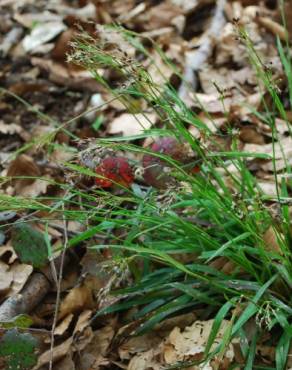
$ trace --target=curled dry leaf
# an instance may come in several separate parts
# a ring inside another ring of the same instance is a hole
[[[41,58],[33,57],[31,60],[32,65],[37,66],[41,69],[49,73],[49,80],[59,85],[63,85],[70,88],[74,90],[84,90],[93,92],[97,92],[101,89],[98,83],[92,76],[89,72],[81,70],[76,70],[67,68],[61,63],[55,62],[52,60]]]
[[[33,159],[33,158],[25,154],[22,154],[13,161],[10,164],[7,171],[7,177],[25,177],[21,178],[12,179],[12,183],[14,187],[14,191],[16,195],[35,197],[46,192],[48,185],[48,179],[34,179],[30,177],[41,177],[41,172],[38,166]]]
[[[51,40],[67,28],[63,22],[54,21],[50,21],[52,22],[43,23],[38,25],[34,27],[30,34],[26,36],[23,40],[23,46],[25,50],[25,51],[30,52],[34,50],[41,45],[42,45],[46,43]]]
[[[151,128],[151,127],[155,122],[156,115],[154,113],[150,114],[145,113],[145,114],[140,113],[135,115],[127,113],[123,113],[108,124],[107,131],[110,134],[117,134],[125,136],[131,136],[138,135]]]
[[[128,370],[149,370],[160,370],[166,366],[176,363],[179,361],[198,360],[202,358],[211,330],[214,320],[207,321],[195,321],[191,326],[187,327],[182,331],[176,326],[167,337],[156,347],[144,352],[139,353],[132,358],[128,366]],[[234,344],[238,343],[238,339],[233,339],[231,343],[227,348],[224,354],[222,361],[219,365],[219,369],[228,368],[235,358],[234,348]],[[223,320],[220,328],[212,346],[210,351],[214,350],[222,340],[225,332],[231,323],[227,320]],[[212,370],[211,364],[208,363],[192,367],[193,370],[208,369]]]
[[[73,288],[68,294],[62,302],[60,307],[59,318],[59,319],[73,312],[73,313],[82,311],[85,308],[89,307],[93,307],[93,303],[92,294],[90,290],[84,285],[82,286],[78,286]]]
[[[27,281],[29,277],[33,270],[32,266],[25,264],[19,264],[18,262],[14,262],[12,265],[8,265],[2,261],[0,261],[0,295],[2,298],[14,295],[20,292]]]
[[[37,177],[41,175],[40,169],[39,168],[34,161],[33,158],[25,154],[21,154],[21,155],[17,157],[14,161],[11,162],[8,168],[7,175],[9,177],[15,177],[19,176],[26,177]],[[20,186],[23,186],[31,184],[34,180],[32,179],[22,179],[16,181],[21,182]]]
[[[80,314],[78,318],[78,320],[75,326],[73,333],[73,335],[79,332],[81,332],[89,325],[90,319],[92,315],[92,311],[90,310],[86,310]]]
[[[18,125],[13,123],[7,124],[1,120],[0,121],[0,133],[5,134],[13,135],[14,134],[18,134],[22,132],[22,127]]]
[[[54,334],[54,335],[59,336],[63,335],[65,333],[73,319],[74,315],[71,313],[72,314],[68,314],[58,325],[55,329]]]
[[[103,286],[104,284],[101,279],[98,279],[98,277],[88,274],[80,285],[73,288],[67,295],[61,303],[59,314],[59,320],[70,313],[80,312],[87,309],[91,309],[96,307],[97,303],[95,299],[99,291]]]
[[[101,366],[105,366],[109,364],[109,360],[106,357],[107,353],[115,332],[111,325],[108,325],[103,328],[99,330],[95,331],[93,337],[91,341],[83,350],[80,354],[81,364],[81,370],[93,369],[97,369],[97,370],[101,369]]]
[[[53,356],[53,362],[55,362],[59,360],[71,352],[71,347],[73,342],[73,338],[71,337],[70,337],[59,345],[54,347]],[[51,358],[51,353],[50,349],[39,356],[38,361],[36,365],[32,370],[37,370],[41,368],[45,365],[49,363]]]
[[[44,194],[48,191],[47,190],[49,184],[48,179],[49,181],[49,177],[45,178],[47,179],[38,179],[36,180],[30,185],[25,186],[21,188],[22,189],[17,188],[17,194],[24,197],[29,197],[34,198],[42,194]]]
[[[25,264],[20,264],[16,262],[11,266],[10,270],[13,274],[13,279],[9,295],[13,295],[19,293],[22,289],[33,271],[33,267],[31,265]]]
[[[265,233],[264,232],[263,238],[265,245],[265,249],[270,252],[273,252],[277,254],[282,254],[282,251],[280,245],[280,239],[281,237],[283,241],[283,235],[279,233],[271,226],[270,226]]]
[[[15,251],[9,241],[6,245],[1,246],[0,251],[0,257],[1,261],[2,259],[8,262],[8,264],[12,264],[18,258],[16,253],[15,252]]]
[[[3,262],[1,260],[0,263],[0,294],[3,298],[3,294],[5,296],[9,290],[13,280],[13,274],[10,270],[9,272],[9,266]]]
[[[165,27],[170,26],[173,19],[182,13],[182,9],[174,4],[169,2],[162,2],[157,5],[150,8],[149,11],[143,13],[139,18],[140,21],[143,22],[144,27],[147,31],[159,29]]]

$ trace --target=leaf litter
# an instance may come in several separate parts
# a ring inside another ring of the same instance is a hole
[[[147,105],[135,100],[136,116],[107,92],[86,70],[65,61],[76,33],[76,22],[91,31],[92,24],[86,21],[95,22],[101,38],[119,53],[126,53],[129,58],[138,54],[118,33],[104,32],[103,25],[116,21],[146,37],[152,37],[186,78],[186,66],[190,67],[197,82],[198,91],[188,91],[184,99],[185,103],[196,111],[210,129],[210,138],[202,137],[199,130],[190,124],[189,131],[207,147],[222,150],[222,145],[230,149],[225,134],[230,127],[238,133],[238,147],[244,152],[270,155],[275,151],[275,163],[270,159],[247,158],[248,166],[255,174],[264,193],[272,197],[278,195],[273,175],[275,168],[280,180],[285,178],[285,170],[291,163],[290,115],[285,121],[282,116],[276,118],[277,143],[271,143],[271,128],[261,116],[254,116],[252,110],[260,111],[262,86],[250,64],[246,50],[238,41],[234,32],[234,19],[247,28],[265,64],[271,68],[275,79],[282,79],[283,73],[274,38],[285,39],[285,33],[280,23],[279,12],[255,1],[234,1],[225,3],[225,19],[215,39],[207,33],[217,6],[215,2],[207,0],[165,0],[156,5],[150,1],[137,2],[133,0],[99,1],[80,1],[75,5],[52,1],[36,4],[23,0],[15,2],[5,1],[0,13],[0,35],[2,43],[1,82],[6,91],[2,91],[0,106],[1,175],[10,178],[2,184],[1,195],[27,197],[36,202],[48,195],[59,196],[54,182],[68,181],[75,185],[74,180],[64,173],[64,163],[72,161],[77,142],[107,137],[139,135],[150,129],[159,127],[162,118]],[[12,366],[21,362],[25,353],[29,366],[36,361],[35,369],[44,369],[52,360],[57,369],[101,369],[114,367],[128,369],[162,369],[177,362],[198,361],[202,359],[214,320],[199,320],[195,317],[179,325],[181,318],[173,318],[168,330],[158,329],[138,337],[125,338],[115,347],[115,337],[124,329],[123,318],[117,314],[109,315],[94,328],[92,318],[98,308],[106,307],[120,299],[106,296],[111,288],[130,283],[126,272],[117,282],[105,267],[112,257],[110,250],[104,249],[90,269],[80,251],[73,256],[71,266],[65,266],[66,274],[70,275],[70,268],[76,269],[72,279],[61,292],[61,299],[55,335],[57,339],[52,358],[49,347],[50,339],[46,332],[42,341],[42,351],[37,361],[34,353],[36,343],[31,335],[28,339],[14,329],[1,336],[0,351],[7,364],[11,364],[11,340],[20,342],[19,348],[23,348]],[[46,212],[46,200],[42,211],[33,211],[42,223],[42,233],[28,226],[17,230],[18,235],[4,224],[7,243],[0,246],[1,303],[22,291],[31,276],[47,262],[49,252],[58,255],[64,232],[62,220],[51,212]],[[152,46],[147,44],[149,55],[142,62],[155,84],[160,85],[166,77],[178,90],[182,82],[175,78],[173,71]],[[238,339],[234,338],[217,364],[215,358],[202,365],[192,365],[192,369],[228,369],[234,361],[240,362],[238,351]],[[43,330],[49,330],[52,323],[54,302],[50,301],[51,287],[43,300],[29,312],[35,320],[32,327],[41,321]],[[70,122],[67,127],[74,136],[74,141],[66,130],[57,132],[48,153],[29,145],[31,140],[45,138],[62,122]],[[263,237],[268,251],[279,253],[281,236],[275,229],[268,228]],[[272,365],[274,359],[273,347],[256,348],[259,360]],[[210,266],[232,274],[234,266],[225,257],[218,257]],[[77,221],[72,219],[67,231],[74,238],[83,233],[86,220]],[[224,320],[211,349],[221,342],[230,322]],[[101,66],[101,72],[124,87],[121,77]],[[207,41],[209,45],[202,62],[197,66],[198,52]],[[101,108],[75,119],[81,113],[93,108],[96,95]],[[21,208],[13,217],[19,221],[30,218]],[[94,242],[107,243],[111,238],[96,234]],[[23,144],[29,146],[25,154],[13,155]],[[19,99],[13,100],[11,94],[17,94],[30,104],[25,107]],[[85,174],[81,182],[83,189],[92,185]],[[226,183],[233,189],[232,179],[226,178]],[[43,112],[53,120],[47,120],[38,112]],[[99,128],[95,131],[91,125],[97,122]],[[292,25],[288,20],[288,31]],[[283,159],[284,152],[289,160]],[[72,206],[72,213],[78,210]],[[64,190],[61,196],[67,197]]]

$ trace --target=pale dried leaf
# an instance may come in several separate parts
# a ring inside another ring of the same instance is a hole
[[[7,124],[5,124],[1,119],[0,122],[0,133],[5,134],[13,135],[14,134],[18,134],[22,131],[22,127],[18,125],[13,123]]]
[[[101,366],[105,366],[109,364],[109,362],[105,357],[109,348],[111,342],[114,335],[114,331],[111,325],[108,325],[103,328],[94,332],[94,336],[90,343],[86,346],[80,355],[82,365],[81,370],[86,370],[90,368],[91,369],[101,370]]]
[[[160,344],[161,340],[161,336],[152,332],[151,332],[144,335],[132,338],[127,341],[120,346],[118,350],[119,356],[121,360],[130,359],[135,354],[148,351],[152,348],[155,348]]]
[[[16,194],[25,197],[29,197],[34,198],[38,196],[47,192],[47,190],[49,183],[46,179],[36,179],[33,183],[25,186],[20,186],[18,182],[15,186],[15,188]]]
[[[79,315],[78,320],[74,329],[73,334],[73,335],[79,332],[82,332],[89,324],[92,313],[92,311],[90,310],[86,310]]]
[[[211,113],[224,113],[225,110],[229,110],[232,104],[232,101],[230,97],[226,97],[224,100],[224,106],[220,100],[220,98],[219,94],[207,94],[197,93],[195,94],[191,92],[190,91],[186,97],[185,102],[185,104],[189,107],[196,107]]]
[[[282,254],[282,252],[279,241],[279,237],[282,237],[282,241],[284,236],[276,232],[276,231],[271,225],[264,234],[263,237],[263,239],[265,243],[265,248],[267,251],[274,252],[278,254]]]
[[[273,197],[277,197],[277,192],[275,182],[270,182],[258,181],[258,185],[260,189],[261,189],[264,194]]]
[[[151,56],[150,64],[147,70],[154,84],[158,86],[160,86],[168,82],[173,74],[174,74],[174,70],[162,60],[161,56],[156,52],[154,52]]]
[[[64,334],[68,328],[74,316],[72,313],[68,315],[60,322],[62,323],[59,323],[54,332],[54,335],[56,335],[60,336]]]
[[[25,264],[15,263],[11,266],[10,271],[13,275],[13,280],[9,295],[13,295],[19,293],[22,289],[33,271],[33,267],[31,265]]]
[[[10,242],[6,245],[1,246],[0,251],[0,260],[4,254],[7,259],[7,253],[9,256],[8,264],[12,264],[18,258],[17,255],[14,250]]]
[[[70,337],[59,345],[54,347],[53,356],[53,362],[55,362],[59,360],[70,352],[73,340],[73,337]],[[37,364],[32,370],[37,370],[41,368],[43,366],[49,363],[51,358],[51,353],[50,349],[39,356]]]
[[[9,272],[9,265],[5,264],[4,262],[0,261],[0,293],[1,295],[6,294],[10,287],[13,281],[13,274],[10,270]]]
[[[41,13],[15,13],[14,15],[14,19],[23,26],[29,28],[33,26],[35,22],[39,22],[43,24],[45,23],[52,22],[58,22],[58,23],[62,22],[62,18],[60,15],[47,11],[45,11]]]
[[[154,123],[155,119],[155,114],[142,114],[142,113],[134,115],[132,114],[124,113],[119,116],[112,121],[108,126],[107,131],[110,134],[121,134],[124,136],[131,136],[140,134],[144,132],[144,130],[150,129]]]
[[[199,359],[203,355],[211,330],[214,320],[210,320],[208,321],[195,321],[192,325],[187,327],[182,331],[177,326],[173,329],[166,339],[162,340],[159,344],[147,351],[139,353],[131,359],[128,369],[132,370],[136,369],[149,370],[163,369],[167,365],[173,364],[179,361],[187,361],[195,358]],[[212,346],[211,351],[215,349],[222,340],[225,332],[231,323],[227,320],[223,320],[220,328]],[[238,343],[238,339],[233,339],[232,343],[228,346],[223,359],[225,364],[230,365],[235,356],[234,351],[233,344]],[[196,366],[190,368],[194,370],[210,369],[210,364],[208,363]]]
[[[139,16],[140,21],[144,22],[144,26],[146,30],[151,31],[149,30],[154,30],[169,26],[171,23],[172,19],[182,13],[182,9],[174,4],[167,2],[162,2],[157,5],[150,8],[148,12],[144,12],[140,18]]]
[[[97,276],[88,274],[83,280],[81,285],[72,288],[61,303],[59,314],[59,319],[65,316],[70,313],[80,312],[89,309],[96,308],[97,302],[95,298],[98,294],[100,289],[104,286],[104,282]]]
[[[275,159],[280,159],[283,157],[283,153],[285,154],[287,158],[292,157],[292,138],[288,137],[283,139],[279,142],[274,144],[274,145],[275,149]],[[254,153],[260,153],[273,154],[273,144],[269,142],[269,144],[262,145],[252,144],[247,144],[244,146],[243,151]]]
[[[87,287],[83,285],[83,286],[74,287],[67,295],[62,302],[60,307],[59,318],[61,318],[72,312],[80,311],[85,308],[92,305],[92,299],[91,292]]]
[[[195,11],[197,7],[207,3],[210,3],[210,0],[170,0],[172,1],[170,2],[179,7],[183,10],[183,12],[187,13],[191,11]]]
[[[159,353],[160,352],[154,349],[150,349],[149,351],[145,352],[133,357],[130,361],[127,370],[138,370],[136,369],[143,370],[162,370],[162,366],[155,358]]]
[[[25,50],[25,51],[30,52],[34,50],[39,46],[46,43],[54,38],[59,34],[66,29],[66,27],[64,23],[59,21],[52,21],[47,23],[39,24],[34,27],[30,34],[26,36],[23,40],[23,46]]]
[[[72,359],[72,355],[70,354],[68,354],[56,364],[55,368],[59,370],[75,370],[75,364]]]
[[[32,65],[37,66],[41,69],[47,71],[49,74],[49,80],[59,85],[64,85],[69,88],[78,88],[78,90],[83,89],[90,91],[95,92],[99,90],[99,85],[97,81],[93,78],[91,73],[87,71],[81,70],[71,70],[62,64],[48,59],[32,57],[31,61]]]
[[[196,321],[193,325],[188,327],[182,332],[181,332],[179,328],[174,328],[170,334],[166,342],[166,345],[169,344],[173,346],[173,350],[171,351],[169,350],[167,355],[165,359],[166,363],[171,363],[175,361],[180,361],[186,358],[184,356],[192,356],[198,354],[203,354],[207,342],[209,337],[214,320],[210,320],[206,321]],[[225,332],[230,324],[227,320],[223,320],[220,329],[212,346],[210,350],[211,351],[216,348],[216,347],[221,341]],[[234,357],[234,353],[232,345],[229,346],[224,356],[228,357],[232,361]]]

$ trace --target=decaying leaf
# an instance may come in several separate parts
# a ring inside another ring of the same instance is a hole
[[[270,226],[264,234],[263,237],[263,239],[265,243],[265,247],[267,251],[274,252],[281,255],[282,253],[279,237],[280,238],[284,236],[276,232],[276,230],[272,227]]]
[[[13,123],[7,124],[1,120],[0,121],[0,133],[5,134],[13,135],[14,134],[18,134],[22,131],[22,127],[18,125]]]
[[[11,320],[4,321],[0,322],[0,328],[9,329],[15,328],[19,328],[23,329],[28,328],[33,324],[33,320],[28,315],[22,314],[15,317]]]
[[[0,261],[0,292],[1,296],[6,294],[9,290],[13,280],[13,274],[10,270],[9,272],[9,265],[5,264],[4,262]]]
[[[97,302],[96,297],[99,291],[103,286],[104,283],[97,277],[92,275],[87,275],[84,279],[81,284],[75,287],[69,292],[61,303],[59,315],[59,319],[71,313],[80,312],[87,309],[91,309],[97,307]]]
[[[7,175],[9,177],[15,177],[19,176],[26,177],[37,177],[41,175],[40,169],[39,168],[31,157],[25,154],[22,154],[16,158],[13,162],[11,162],[8,168]],[[24,179],[20,180],[16,180],[19,182],[16,185],[22,186],[31,184],[34,180],[35,179]]]
[[[195,360],[202,360],[204,352],[211,330],[214,320],[210,320],[208,321],[196,321],[191,325],[182,330],[177,327],[176,326],[166,338],[153,348],[147,351],[143,351],[132,358],[129,363],[128,369],[132,370],[136,369],[143,370],[160,370],[163,368],[180,361]],[[224,358],[224,369],[228,368],[228,363],[230,366],[235,357],[233,345],[238,341],[235,338],[225,351]],[[225,332],[230,324],[230,322],[223,320],[219,331],[211,348],[211,352],[222,340]],[[207,369],[213,370],[209,362],[201,365],[190,367],[194,370]],[[219,363],[219,369],[221,368]]]
[[[129,136],[138,135],[144,132],[144,130],[150,129],[155,122],[155,114],[146,114],[148,113],[142,114],[142,113],[134,115],[133,114],[123,113],[112,121],[108,126],[107,130],[109,134],[119,134],[125,136]]]
[[[22,262],[27,262],[31,264],[35,267],[41,267],[45,265],[48,261],[48,251],[46,242],[43,234],[37,231],[32,227],[27,224],[23,223],[21,224],[17,224],[13,226],[12,237],[12,244],[15,251],[19,257]]]
[[[90,310],[86,310],[80,314],[78,318],[78,320],[75,326],[73,333],[73,335],[79,332],[79,333],[83,331],[88,325],[90,321],[90,319],[92,315],[92,311]]]
[[[60,336],[64,334],[68,328],[74,316],[72,313],[70,314],[69,314],[59,323],[54,332],[54,335],[56,335]]]
[[[9,294],[12,295],[16,294],[20,292],[27,281],[29,277],[33,271],[33,267],[31,265],[25,264],[20,264],[16,262],[10,267],[10,272],[12,272],[13,276],[13,280]]]
[[[59,345],[54,347],[53,356],[53,362],[55,362],[66,356],[67,354],[71,352],[71,347],[73,342],[73,338],[69,337],[68,339],[63,342]],[[51,353],[50,349],[39,356],[36,366],[31,370],[37,370],[41,368],[43,366],[49,363],[51,358]]]
[[[35,352],[38,342],[30,333],[20,333],[15,329],[11,329],[4,334],[0,341],[0,356],[2,356],[6,359],[7,369],[13,370],[24,369],[22,370],[29,369],[36,363],[37,358]]]
[[[56,21],[52,21],[46,23],[40,24],[33,28],[32,32],[24,38],[23,42],[23,46],[26,51],[30,52],[34,50],[39,46],[46,43],[51,40],[64,30],[66,29],[65,23]]]
[[[99,330],[95,331],[92,339],[90,343],[85,347],[80,355],[81,363],[82,363],[81,370],[86,370],[90,368],[100,370],[102,369],[102,366],[106,366],[110,363],[106,356],[108,350],[111,342],[114,335],[114,331],[112,325],[108,325],[103,328]]]

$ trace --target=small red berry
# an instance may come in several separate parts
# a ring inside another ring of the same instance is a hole
[[[99,186],[103,188],[108,188],[115,184],[117,184],[125,187],[129,187],[133,183],[134,179],[134,175],[131,167],[127,159],[123,157],[107,157],[101,161],[101,162],[95,170],[96,174],[102,176],[95,179],[95,183]]]

